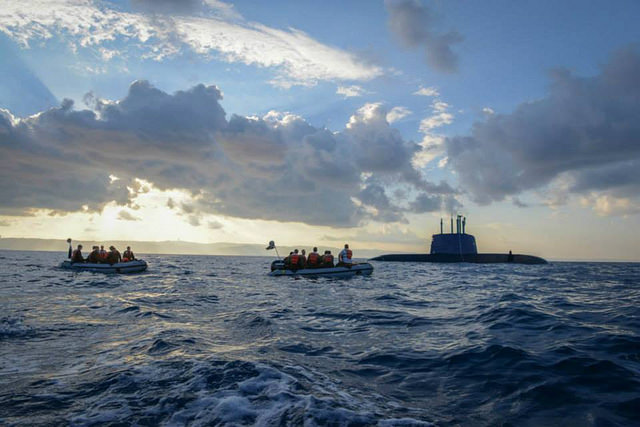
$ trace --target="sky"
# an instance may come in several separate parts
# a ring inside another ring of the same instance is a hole
[[[398,251],[428,251],[431,234],[439,232],[440,218],[460,214],[467,217],[467,232],[475,234],[480,252],[530,253],[550,259],[640,261],[640,30],[638,1],[468,1],[420,0],[355,1],[85,0],[0,1],[0,236],[88,240],[128,240],[261,243],[273,240],[284,245],[342,246]]]

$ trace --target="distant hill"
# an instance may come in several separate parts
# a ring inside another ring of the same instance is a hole
[[[89,241],[74,241],[74,245],[83,244],[85,251],[95,244],[104,245],[108,248],[111,244],[122,251],[129,245],[136,254],[180,254],[203,255],[230,255],[253,256],[275,256],[275,251],[265,251],[266,245],[256,244],[229,243],[225,242],[215,243],[199,243],[180,241],[163,241],[159,242],[139,241],[103,241],[99,242]],[[51,251],[57,251],[66,256],[67,246],[66,240],[26,238],[0,238],[0,250]],[[369,258],[386,253],[392,253],[392,251],[377,249],[365,249],[353,248],[355,258]],[[295,248],[291,246],[278,246],[279,254],[285,256]],[[340,248],[320,247],[321,252],[326,249],[331,250],[334,255],[339,252]],[[311,250],[311,245],[300,245],[296,248]]]

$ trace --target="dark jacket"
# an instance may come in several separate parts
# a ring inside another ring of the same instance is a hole
[[[122,258],[120,253],[116,250],[112,250],[108,253],[107,257],[107,261],[109,264],[113,264],[121,262]]]
[[[80,263],[84,262],[84,259],[82,255],[81,250],[77,249],[75,250],[74,250],[71,257],[71,261],[72,263],[76,262],[80,262]]]
[[[99,263],[102,261],[100,257],[99,250],[93,250],[88,256],[86,260],[86,262],[91,263]]]

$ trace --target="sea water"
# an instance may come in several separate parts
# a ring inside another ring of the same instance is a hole
[[[374,263],[374,275],[347,280],[275,278],[266,276],[271,259],[258,257],[181,256],[146,255],[149,272],[127,276],[69,272],[55,268],[66,253],[0,251],[0,425],[41,426],[71,425],[264,426],[487,426],[631,426],[640,424],[640,264],[608,263],[554,263],[540,266],[508,265]]]

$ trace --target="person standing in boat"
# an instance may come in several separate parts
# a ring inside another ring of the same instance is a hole
[[[339,254],[338,260],[339,260],[338,266],[345,266],[350,267],[352,264],[352,252],[349,248],[349,244],[345,244],[343,249]]]
[[[122,255],[122,258],[123,262],[126,262],[135,260],[135,257],[132,251],[130,246],[127,246],[127,248]]]
[[[118,263],[122,261],[122,257],[118,250],[113,246],[110,246],[110,251],[107,256],[107,262],[112,265],[116,263]]]
[[[316,268],[319,266],[320,262],[320,256],[317,251],[318,251],[317,247],[314,247],[312,252],[309,253],[307,260],[307,268]]]
[[[81,244],[78,244],[77,249],[74,250],[71,256],[71,262],[74,263],[84,263],[85,261],[82,255],[81,251],[83,247]]]

